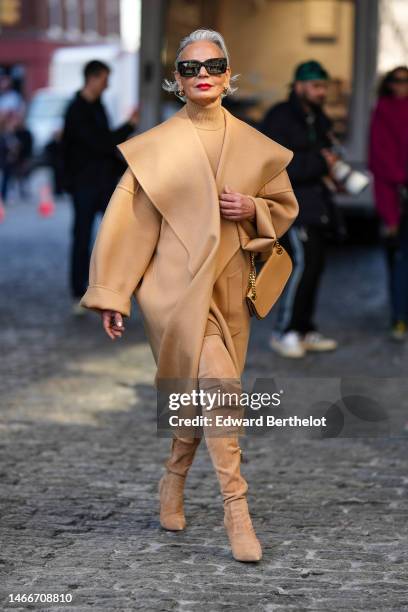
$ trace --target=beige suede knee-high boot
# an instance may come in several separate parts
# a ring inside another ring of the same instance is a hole
[[[254,530],[249,512],[246,496],[248,485],[246,481],[240,473],[241,453],[238,436],[220,437],[211,435],[206,435],[206,443],[220,486],[224,501],[224,523],[229,539],[233,556],[237,561],[250,562],[259,561],[262,557],[262,548]]]
[[[185,481],[188,471],[192,464],[197,449],[202,438],[183,438],[173,437],[171,448],[171,455],[165,464],[166,468],[166,472],[160,480],[159,485],[160,507],[160,522],[162,527],[168,530],[175,531],[185,529],[186,523],[184,512],[184,489]]]
[[[241,453],[238,434],[243,431],[242,427],[229,429],[228,435],[222,435],[227,430],[222,426],[210,425],[204,427],[206,443],[219,483],[224,502],[224,523],[229,539],[233,556],[236,560],[248,562],[259,561],[262,556],[262,549],[259,541],[256,536],[249,513],[246,495],[248,488],[247,483],[240,473]],[[223,392],[240,395],[241,389],[241,383],[226,347],[220,337],[216,335],[208,335],[204,339],[199,368],[200,389],[208,393],[216,393],[218,389]],[[216,415],[223,416],[243,417],[244,411],[242,407],[234,404],[234,399],[230,405],[214,405],[209,411],[206,401],[202,405],[202,414],[211,417],[216,423]]]

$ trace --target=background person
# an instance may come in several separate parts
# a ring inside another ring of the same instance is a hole
[[[74,217],[72,231],[72,239],[70,263],[70,283],[72,296],[74,301],[73,314],[82,314],[86,312],[77,304],[86,289],[88,282],[91,237],[95,217],[98,212],[104,212],[124,166],[115,147],[135,130],[138,122],[138,113],[134,112],[126,123],[114,130],[110,129],[106,112],[101,99],[102,92],[108,87],[110,68],[104,63],[98,60],[94,60],[85,65],[84,72],[85,86],[77,92],[66,111],[62,142],[65,187],[72,195]]]
[[[406,339],[408,324],[408,224],[407,219],[408,197],[407,191],[408,185],[408,68],[402,65],[387,73],[380,84],[377,103],[371,117],[369,148],[369,166],[374,178],[374,191],[376,208],[382,223],[382,233],[388,267],[389,289],[389,296],[391,307],[391,337],[397,340]]]
[[[25,125],[24,111],[10,111],[2,115],[2,120],[0,120],[0,167],[2,171],[1,186],[1,197],[4,203],[7,203],[11,182],[15,181],[19,188],[21,198],[27,197],[26,182],[28,176],[31,169],[31,164],[33,141],[31,133]]]
[[[0,69],[0,114],[15,113],[25,113],[25,102],[22,96],[14,87],[12,77],[3,70]]]
[[[294,358],[303,357],[307,351],[327,351],[337,348],[337,342],[333,339],[325,337],[318,331],[314,319],[318,293],[325,262],[327,229],[336,230],[337,219],[331,194],[323,180],[330,172],[332,165],[339,159],[329,150],[332,144],[328,134],[332,123],[322,109],[327,96],[328,72],[316,61],[311,60],[300,64],[296,69],[289,99],[274,106],[267,112],[260,127],[262,132],[293,151],[295,156],[287,171],[299,203],[299,214],[295,222],[281,242],[291,255],[293,263],[292,274],[278,303],[278,314],[276,328],[269,345],[282,356]]]

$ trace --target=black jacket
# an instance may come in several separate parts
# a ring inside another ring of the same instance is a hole
[[[64,183],[68,192],[95,181],[99,184],[103,181],[108,186],[114,184],[125,169],[125,165],[116,149],[116,145],[125,140],[135,128],[127,122],[115,130],[110,129],[105,109],[100,99],[94,102],[87,101],[78,91],[66,110],[62,144],[62,150],[64,174]]]
[[[331,121],[319,106],[313,106],[314,123],[309,124],[307,115],[297,95],[292,91],[287,101],[279,103],[271,108],[266,114],[260,127],[263,133],[294,152],[294,157],[287,169],[294,191],[299,203],[299,214],[295,222],[296,225],[317,225],[335,229],[335,209],[330,192],[320,179],[328,173],[328,167],[324,158],[319,151],[323,148],[329,147],[330,143],[327,134],[331,127]]]

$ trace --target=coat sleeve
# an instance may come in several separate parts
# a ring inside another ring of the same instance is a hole
[[[91,255],[89,275],[89,287],[79,303],[84,307],[95,311],[106,310],[113,310],[130,317],[131,307],[131,298],[149,263],[157,243],[161,225],[161,215],[150,201],[136,180],[129,167],[122,177],[110,200],[100,225]]]
[[[299,210],[299,206],[291,185],[286,168],[264,185],[256,196],[250,196],[255,205],[255,220],[241,222],[239,229],[242,247],[246,250],[250,250],[269,253],[276,239],[280,238],[289,228],[297,217]]]

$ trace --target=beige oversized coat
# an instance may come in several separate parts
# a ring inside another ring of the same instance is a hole
[[[113,309],[129,317],[132,294],[136,298],[142,314],[145,328],[157,366],[155,383],[160,389],[160,381],[168,379],[196,379],[203,338],[209,317],[218,326],[239,375],[243,372],[248,343],[250,320],[245,300],[248,283],[250,249],[262,253],[263,260],[270,253],[275,239],[285,233],[298,214],[298,205],[285,169],[294,154],[240,120],[223,108],[226,120],[225,136],[218,169],[215,178],[201,141],[184,107],[170,118],[157,126],[118,145],[129,166],[112,196],[101,223],[91,256],[89,286],[81,301],[83,306],[93,310]],[[256,220],[238,223],[225,220],[220,216],[219,197],[226,183],[232,190],[252,197],[256,207]]]

